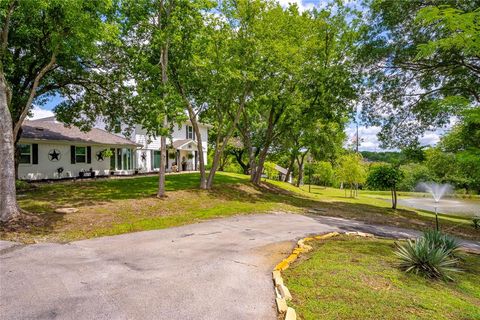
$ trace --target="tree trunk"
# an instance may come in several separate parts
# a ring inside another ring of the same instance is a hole
[[[221,157],[219,166],[218,171],[219,171],[223,172],[225,169],[225,167],[227,163],[228,159],[228,155],[224,153]]]
[[[241,150],[237,151],[232,151],[231,153],[234,155],[237,162],[242,168],[243,173],[246,175],[250,174],[249,173],[249,169],[250,169],[249,163],[246,164],[244,163],[242,157],[243,159],[244,150]]]
[[[303,183],[304,169],[304,160],[307,153],[307,151],[300,156],[300,158],[297,158],[297,162],[299,167],[299,173],[296,185],[298,188]]]
[[[259,157],[258,162],[256,165],[253,181],[254,184],[259,185],[261,181],[261,177],[263,173],[264,162],[265,162],[269,146],[269,143],[267,146],[266,144],[260,153]]]
[[[165,168],[166,164],[166,138],[163,134],[160,138],[160,160],[159,167],[160,165],[159,172],[159,185],[157,195],[160,198],[165,197],[165,176],[166,172]]]
[[[267,132],[266,133],[264,146],[260,154],[255,173],[253,177],[253,181],[252,182],[257,185],[259,185],[261,181],[261,176],[263,172],[263,166],[267,156],[268,150],[272,141],[274,126],[275,118],[274,120],[274,115],[275,111],[273,107],[271,107],[269,115]]]
[[[160,141],[160,152],[159,185],[157,195],[158,198],[165,197],[165,178],[166,170],[167,152],[166,139],[165,134],[162,134]],[[163,86],[166,86],[168,81],[167,69],[168,63],[168,44],[163,44],[161,51],[160,63],[161,67],[161,81]],[[163,124],[164,130],[168,125],[167,110],[163,110],[165,114],[164,115],[164,120]]]
[[[3,72],[0,71],[0,169],[0,221],[4,222],[10,220],[19,214],[20,211],[17,203],[16,196],[15,176],[14,147],[13,127],[11,115],[8,107],[9,97],[10,96],[9,91]]]
[[[207,184],[205,168],[205,163],[203,151],[202,139],[195,113],[192,106],[188,100],[187,103],[187,107],[189,115],[190,120],[193,128],[195,132],[197,143],[197,148],[199,160],[200,182],[200,189],[207,189]]]
[[[289,182],[291,173],[292,173],[295,160],[295,157],[293,153],[292,154],[290,160],[290,162],[288,166],[286,175],[285,176],[284,182]]]
[[[397,207],[397,196],[396,187],[393,187],[391,191],[392,195],[392,209],[396,209]]]
[[[232,124],[227,131],[222,140],[220,145],[216,144],[215,152],[214,157],[207,181],[207,189],[211,189],[216,171],[218,167],[221,155],[224,153],[225,147],[233,134],[234,130],[236,127],[244,108],[245,101],[246,97],[246,91],[241,99],[236,113]]]
[[[211,189],[211,188],[213,184],[213,180],[218,167],[220,163],[220,159],[224,149],[224,142],[222,142],[220,147],[217,145],[214,152],[214,155],[211,168],[206,182],[206,189]]]

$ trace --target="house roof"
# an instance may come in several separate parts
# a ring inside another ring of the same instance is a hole
[[[172,142],[172,145],[174,149],[184,149],[188,150],[190,148],[183,148],[187,145],[190,144],[194,144],[196,149],[197,145],[197,142],[191,139],[183,139],[181,140],[176,140]]]
[[[68,141],[107,145],[120,145],[137,146],[137,144],[132,141],[97,128],[93,128],[87,132],[83,132],[78,128],[73,126],[67,127],[63,123],[56,121],[55,117],[49,117],[36,120],[27,120],[23,123],[21,138],[24,139],[43,140],[50,141]]]
[[[278,165],[275,165],[275,170],[276,170],[281,173],[285,175],[287,174],[288,170]]]

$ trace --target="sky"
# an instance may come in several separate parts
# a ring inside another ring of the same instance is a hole
[[[368,127],[361,125],[359,128],[359,136],[361,140],[359,148],[360,151],[386,151],[380,148],[380,145],[376,134],[380,131],[380,127]],[[35,119],[47,117],[54,115],[52,109],[62,101],[61,97],[57,96],[52,98],[42,107],[36,106],[32,109],[33,115],[30,119]],[[315,7],[322,8],[329,2],[325,0],[277,0],[283,6],[288,6],[289,3],[296,3],[301,11],[309,10]],[[445,132],[445,129],[440,129],[433,132],[427,132],[420,140],[421,145],[435,145],[439,140],[442,133]],[[355,136],[356,132],[354,123],[353,122],[348,125],[346,132],[348,137],[347,141],[351,141]],[[343,0],[348,5],[357,6],[360,1],[350,0]]]

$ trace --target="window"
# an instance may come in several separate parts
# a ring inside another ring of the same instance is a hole
[[[187,134],[186,138],[189,139],[194,139],[193,131],[193,127],[191,126],[186,126],[187,128]]]
[[[78,163],[86,163],[86,153],[87,155],[86,147],[80,147],[76,146],[75,149],[75,162]]]
[[[110,158],[110,170],[114,170],[116,169],[115,166],[115,149],[113,148],[111,148],[112,156]]]
[[[113,151],[114,156],[111,157],[111,162],[110,166],[112,170],[116,169],[117,170],[132,170],[133,168],[133,150],[128,148],[115,148],[117,149],[112,149]],[[116,162],[115,164],[115,160],[116,158]]]
[[[123,163],[122,169],[125,170],[132,170],[132,150],[130,149],[123,148],[122,151],[122,158],[123,156],[122,165]]]
[[[117,158],[116,169],[118,170],[122,170],[122,153],[120,148],[118,148],[117,151],[117,156],[116,154]]]
[[[31,150],[31,144],[19,144],[20,156],[20,164],[31,164],[32,153]]]

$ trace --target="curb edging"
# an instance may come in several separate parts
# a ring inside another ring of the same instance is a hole
[[[284,284],[281,272],[285,270],[297,259],[300,254],[310,252],[314,247],[304,243],[315,240],[325,240],[343,234],[350,236],[356,236],[374,238],[373,234],[361,232],[331,232],[327,233],[303,238],[297,241],[297,245],[289,256],[276,265],[272,273],[272,277],[275,293],[275,299],[277,310],[280,315],[285,315],[283,319],[288,320],[296,320],[297,318],[295,309],[287,306],[287,301],[293,300],[289,290]]]

